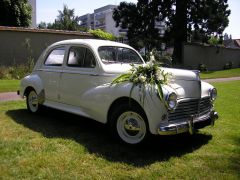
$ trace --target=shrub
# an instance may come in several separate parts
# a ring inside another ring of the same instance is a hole
[[[200,65],[199,63],[198,70],[202,72],[207,71],[207,69],[206,65],[201,63]]]
[[[95,37],[106,40],[110,40],[115,41],[116,39],[116,37],[112,34],[104,31],[100,29],[95,29],[97,30],[89,30],[89,32],[95,36]]]
[[[224,65],[223,69],[232,69],[233,63],[234,62],[229,61]]]
[[[217,37],[213,36],[212,35],[208,41],[208,44],[215,46],[219,44],[219,39]]]
[[[9,69],[8,68],[4,66],[0,66],[0,79],[11,79],[9,72]]]
[[[28,58],[28,60],[26,64],[16,65],[14,65],[10,67],[0,66],[0,79],[21,79],[27,75],[28,74],[30,74],[33,69],[34,65],[34,61],[32,57]]]

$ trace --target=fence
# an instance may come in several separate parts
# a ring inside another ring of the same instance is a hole
[[[222,70],[227,63],[231,62],[232,64],[232,68],[236,68],[240,67],[240,49],[235,49],[220,47],[206,46],[190,44],[185,44],[183,50],[183,62],[185,67],[191,69],[198,69],[199,64],[204,64],[207,68],[209,70]]]
[[[82,32],[61,31],[55,30],[43,30],[35,29],[21,28],[1,27],[0,25],[0,66],[2,65],[9,66],[15,64],[21,64],[26,62],[30,55],[36,61],[43,50],[49,45],[53,43],[61,40],[70,39],[79,39],[94,38],[90,33]],[[232,61],[233,65],[232,68],[238,68],[240,65],[240,49],[234,49],[219,47],[204,46],[200,45],[190,44],[185,44],[183,48],[183,62],[185,68],[194,69],[198,69],[199,64],[203,64],[210,70],[219,70],[223,69],[225,64]]]
[[[21,64],[26,62],[29,56],[33,57],[35,61],[37,60],[43,50],[49,45],[53,43],[61,40],[70,39],[79,39],[94,38],[90,33],[82,32],[59,31],[55,30],[43,30],[23,28],[1,27],[0,25],[0,65],[9,66],[15,64]]]

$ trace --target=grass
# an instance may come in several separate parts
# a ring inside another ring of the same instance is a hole
[[[0,92],[16,92],[19,88],[20,80],[0,80]]]
[[[207,79],[220,78],[237,77],[240,77],[240,68],[236,68],[236,69],[225,70],[219,71],[214,71],[204,72],[200,73],[200,77],[203,79]]]
[[[240,81],[234,81],[232,82],[217,83],[213,84],[218,88],[219,97],[216,102],[216,108],[220,115],[220,119],[216,123],[214,128],[206,128],[191,136],[185,134],[177,136],[167,137],[152,137],[146,145],[141,147],[127,147],[116,142],[109,137],[105,126],[94,121],[88,119],[51,109],[46,109],[41,115],[33,115],[27,112],[26,107],[24,102],[10,102],[0,103],[0,179],[112,179],[222,179],[240,179],[240,116],[239,101]]]

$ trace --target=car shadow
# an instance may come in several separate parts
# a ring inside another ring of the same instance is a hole
[[[212,138],[212,135],[198,133],[194,135],[183,134],[176,136],[166,136],[162,137],[158,136],[152,136],[144,145],[132,147],[120,143],[110,137],[108,133],[106,125],[97,122],[83,117],[74,115],[60,111],[46,108],[42,113],[37,115],[29,113],[26,109],[12,110],[7,111],[6,114],[12,118],[16,123],[20,124],[29,129],[41,133],[44,137],[51,138],[62,138],[71,139],[82,145],[87,149],[89,153],[93,153],[110,161],[117,162],[122,162],[136,166],[141,167],[155,163],[153,162],[166,161],[172,157],[180,157],[185,154],[193,152],[209,142]]]

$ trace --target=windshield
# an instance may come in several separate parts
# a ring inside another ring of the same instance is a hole
[[[143,62],[142,60],[136,52],[131,49],[121,47],[103,46],[101,47],[99,47],[98,52],[101,59],[103,63],[107,64],[112,63],[119,63],[136,64],[143,64]]]

